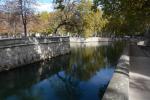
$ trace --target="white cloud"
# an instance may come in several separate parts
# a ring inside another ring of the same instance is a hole
[[[39,3],[34,6],[37,11],[39,12],[46,11],[50,12],[54,11],[54,7],[53,3]]]

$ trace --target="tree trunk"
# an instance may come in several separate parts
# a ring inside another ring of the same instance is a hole
[[[26,38],[27,36],[27,18],[26,11],[24,11],[23,6],[26,6],[22,4],[25,3],[21,0],[19,0],[21,12],[22,21],[24,29],[24,34]]]
[[[24,27],[24,34],[26,38],[27,36],[27,25],[25,21],[23,25]]]

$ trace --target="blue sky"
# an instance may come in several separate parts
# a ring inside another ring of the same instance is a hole
[[[54,1],[52,0],[39,0],[40,3],[52,3]]]
[[[37,11],[42,12],[42,11],[46,11],[50,12],[53,11],[54,5],[52,4],[53,0],[38,0],[38,3],[36,7]]]
[[[54,11],[54,7],[53,0],[37,0],[37,4],[33,6],[35,7],[33,8],[36,8],[36,11],[40,12],[45,11],[51,12]],[[2,2],[6,0],[1,0],[3,1],[0,0],[0,4],[4,3]]]

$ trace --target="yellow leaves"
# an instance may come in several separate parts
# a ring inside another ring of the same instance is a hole
[[[61,10],[58,10],[54,12],[49,13],[45,12],[43,12],[39,15],[40,17],[39,24],[35,26],[41,25],[40,26],[40,28],[36,28],[41,32],[42,31],[46,32],[51,33],[55,32],[55,29],[58,28],[59,28],[57,33],[66,33],[68,32],[74,34],[79,34],[86,37],[93,36],[96,32],[96,34],[101,32],[107,22],[107,20],[102,17],[103,12],[100,10],[99,9],[95,12],[91,11],[92,3],[91,1],[82,1],[80,4],[76,5],[75,9],[72,11],[66,9],[59,11]],[[60,25],[61,25],[61,27],[57,27]]]
[[[93,34],[101,32],[103,28],[104,28],[106,23],[107,23],[107,20],[102,17],[102,11],[98,10],[96,12],[90,11],[92,12],[83,12],[85,13],[81,16],[83,17],[83,21],[84,25],[83,23],[84,31],[83,32],[84,36],[89,37],[87,36],[92,36]]]

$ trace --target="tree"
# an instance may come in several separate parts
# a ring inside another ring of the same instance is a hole
[[[30,20],[31,22],[31,17],[32,19],[34,14],[33,3],[34,5],[36,1],[34,0],[6,0],[2,2],[3,6],[2,4],[3,7],[1,13],[4,13],[2,14],[6,16],[2,18],[6,18],[4,19],[1,18],[2,21],[9,24],[6,25],[5,23],[6,27],[7,25],[7,30],[10,30],[6,32],[9,33],[17,33],[18,28],[20,31],[23,25],[24,35],[27,36],[27,25]],[[18,32],[21,33],[21,31]],[[21,23],[22,21],[22,25]]]
[[[34,16],[36,20],[33,20],[29,23],[30,27],[31,29],[31,27],[35,29],[32,29],[33,32],[37,32],[42,33],[46,32],[46,30],[48,27],[49,22],[48,24],[49,20],[49,13],[47,12],[42,12],[38,14],[35,14]],[[30,24],[31,24],[31,25],[30,26]]]
[[[150,4],[149,0],[94,0],[95,7],[96,6],[101,6],[106,16],[109,20],[111,23],[116,22],[113,20],[115,20],[119,22],[118,24],[119,28],[117,28],[116,32],[129,33],[133,34],[142,33],[146,31],[148,29],[150,29],[150,17],[149,19],[150,13]],[[113,29],[115,29],[114,27]]]
[[[75,0],[71,1],[62,1],[56,0],[56,4],[58,4],[57,9],[60,9],[61,12],[63,12],[61,16],[61,17],[63,16],[65,17],[59,19],[63,19],[58,26],[59,27],[64,26],[64,23],[66,27],[65,28],[68,32],[73,33],[77,33],[79,35],[87,37],[92,36],[96,36],[101,33],[107,21],[107,20],[102,17],[103,13],[100,9],[94,10],[90,9],[94,6],[93,5],[91,1],[81,0],[80,2]],[[58,29],[57,27],[56,29]]]
[[[17,28],[20,28],[16,25],[19,25],[21,21],[20,18],[19,13],[17,11],[16,2],[14,1],[7,1],[5,5],[5,10],[6,8],[7,12],[6,14],[8,15],[7,19],[8,17],[8,21],[9,25],[8,23],[9,27],[9,28],[7,29],[11,31],[9,33],[13,35],[15,35],[17,30]]]
[[[28,20],[29,16],[33,13],[32,3],[33,4],[36,2],[33,0],[17,0],[18,5],[18,9],[21,16],[24,29],[25,38],[27,35],[27,24],[29,20],[29,18]]]
[[[58,24],[54,31],[55,35],[56,34],[59,28],[63,28],[65,30],[67,31],[65,32],[78,33],[79,35],[80,31],[80,30],[78,26],[80,22],[78,21],[80,21],[79,17],[80,17],[77,11],[77,10],[76,6],[77,8],[76,2],[65,1],[65,3],[68,5],[64,5],[63,8],[59,7],[56,8],[58,8],[57,12],[58,11],[57,17],[56,18],[58,22]]]
[[[95,36],[102,35],[102,31],[107,21],[102,15],[103,15],[103,12],[99,9],[98,9],[94,11],[90,8],[92,8],[92,2],[90,1],[82,1],[79,5],[79,7],[78,8],[83,20],[83,30],[84,36]]]
[[[19,14],[20,13],[16,12],[17,7],[16,6],[16,2],[7,0],[1,5],[1,10],[0,15],[1,17],[0,18],[1,24],[0,22],[1,26],[0,24],[1,28],[2,31],[0,32],[4,33],[8,33],[10,35],[15,35],[17,31],[19,28],[18,26],[20,22],[20,17],[18,16]]]

